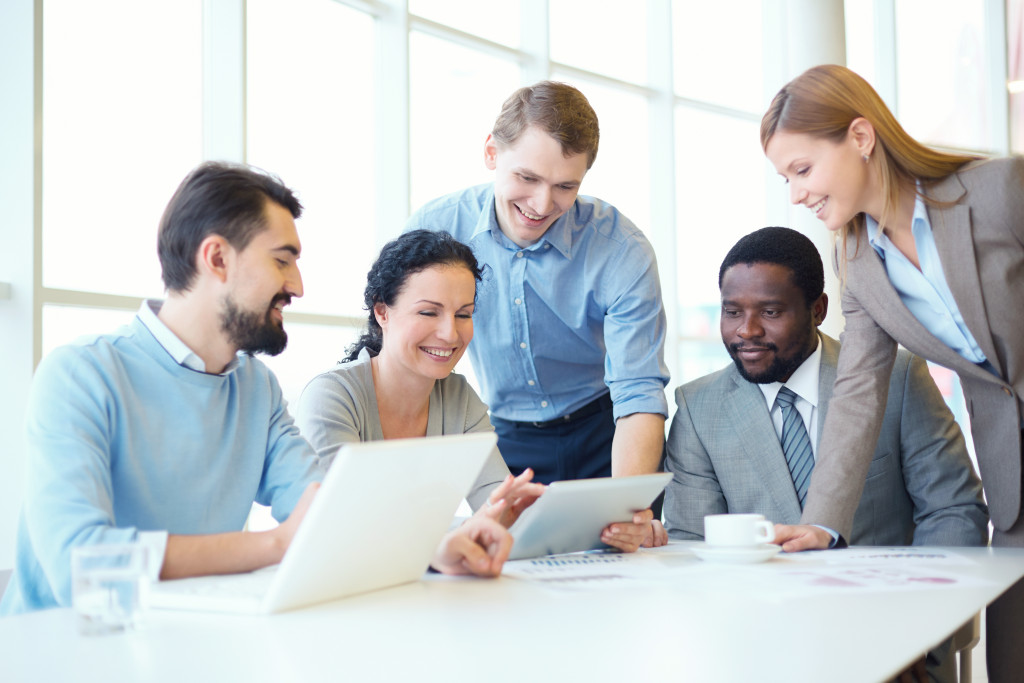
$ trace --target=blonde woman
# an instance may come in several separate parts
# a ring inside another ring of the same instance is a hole
[[[836,383],[802,520],[848,534],[880,427],[890,372],[898,343],[918,355],[956,371],[962,383],[997,546],[1024,546],[1024,518],[1021,514],[1022,478],[1022,416],[1024,412],[1024,159],[1017,157],[987,160],[942,152],[923,146],[905,132],[871,86],[854,72],[837,65],[815,66],[785,86],[774,98],[761,124],[761,143],[768,158],[788,184],[791,202],[808,207],[836,237],[836,263],[842,282],[842,307],[846,321]],[[1024,584],[1018,584],[988,610],[989,666],[991,681],[1009,680],[1021,670],[1017,663],[1024,640]],[[783,528],[781,536],[787,551],[829,546],[834,538],[814,525]]]

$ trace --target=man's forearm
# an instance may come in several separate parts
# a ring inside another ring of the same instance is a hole
[[[318,482],[310,483],[286,520],[271,530],[259,532],[234,532],[194,536],[182,535],[172,535],[168,537],[164,560],[160,573],[160,579],[168,579],[215,574],[224,574],[251,571],[280,562],[305,514],[320,487]]]
[[[287,547],[286,543],[271,531],[260,532],[238,532],[204,535],[170,535],[167,540],[167,546],[160,574],[160,579],[172,579],[215,574],[227,574],[251,571],[280,562]]]
[[[643,413],[634,413],[617,420],[612,446],[612,476],[626,476],[656,472],[661,461],[665,440],[665,419],[661,414]]]

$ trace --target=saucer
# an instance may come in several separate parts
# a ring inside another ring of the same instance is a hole
[[[773,544],[762,544],[746,547],[736,547],[710,546],[705,543],[692,547],[693,551],[700,559],[711,562],[715,562],[739,564],[764,562],[773,557],[781,551],[781,546]]]

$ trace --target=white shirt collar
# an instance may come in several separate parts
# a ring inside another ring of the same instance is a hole
[[[162,300],[148,299],[143,301],[137,314],[143,325],[151,332],[158,342],[179,365],[198,372],[206,373],[205,362],[182,341],[159,319],[158,314],[163,304]],[[219,374],[223,376],[232,372],[238,365],[237,355]]]
[[[822,342],[819,334],[818,343],[814,351],[792,374],[786,383],[776,382],[758,385],[764,396],[770,411],[781,388],[785,386],[816,408],[818,404],[818,395]]]

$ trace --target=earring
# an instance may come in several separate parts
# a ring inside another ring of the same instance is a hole
[[[864,163],[868,163],[870,160],[870,155],[866,153],[865,153],[861,155],[864,162]]]

